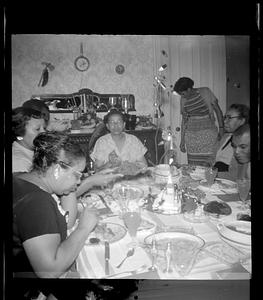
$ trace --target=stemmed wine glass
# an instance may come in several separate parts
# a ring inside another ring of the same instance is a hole
[[[119,196],[119,203],[121,210],[121,216],[126,227],[131,237],[132,241],[128,246],[133,248],[139,245],[136,237],[137,235],[137,230],[139,227],[141,223],[141,210],[138,204],[137,199],[135,199],[131,196],[133,195],[130,191],[130,187],[128,186],[123,185],[119,188],[118,192]]]
[[[126,227],[127,228],[132,240],[132,242],[127,246],[131,247],[135,248],[134,247],[138,246],[137,235],[137,231],[141,223],[141,216],[140,207],[134,201],[130,200],[128,200],[127,203],[127,207],[123,210],[122,214],[122,218]]]
[[[238,179],[237,181],[237,185],[239,196],[240,199],[242,203],[240,207],[239,205],[239,209],[244,210],[246,210],[247,209],[246,202],[250,189],[251,184],[250,179],[246,179],[245,178],[241,179]]]

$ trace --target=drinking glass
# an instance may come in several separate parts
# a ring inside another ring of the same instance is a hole
[[[184,249],[180,249],[179,245],[173,244],[172,247],[172,262],[173,266],[176,271],[181,277],[185,277],[186,276],[190,273],[194,266],[195,265],[197,256],[200,251],[202,247],[197,246]]]
[[[128,208],[124,213],[123,211],[122,217],[125,225],[131,237],[132,241],[128,246],[130,247],[134,247],[138,246],[137,235],[137,230],[139,227],[141,223],[141,215],[140,210],[139,208],[135,209],[134,208],[132,209]]]
[[[247,208],[246,201],[250,190],[250,186],[251,184],[250,179],[238,179],[237,181],[237,185],[239,197],[242,203],[240,207],[239,205],[239,209],[244,210],[248,209]]]
[[[214,184],[214,182],[218,172],[218,169],[214,167],[207,167],[205,170],[205,176],[207,183],[208,186],[212,186],[210,185]]]

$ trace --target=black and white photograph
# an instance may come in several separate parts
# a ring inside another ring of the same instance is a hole
[[[253,263],[254,247],[252,252],[252,214],[254,203],[254,191],[253,162],[259,162],[260,71],[260,6],[254,4],[253,29],[248,21],[248,30],[223,32],[219,30],[196,33],[175,31],[123,32],[123,27],[113,33],[90,29],[72,32],[43,29],[38,32],[34,25],[38,21],[35,14],[30,21],[32,29],[20,29],[9,7],[5,10],[4,55],[5,87],[7,94],[4,112],[4,187],[6,191],[6,231],[4,237],[4,299],[36,299],[40,300],[87,299],[180,299],[184,300],[215,299],[250,299],[252,280],[256,275]],[[48,14],[42,22],[50,21]],[[158,25],[162,15],[157,17]]]

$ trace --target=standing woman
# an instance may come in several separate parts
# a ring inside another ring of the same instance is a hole
[[[185,77],[181,77],[176,82],[173,90],[181,96],[180,102],[182,118],[181,129],[181,140],[180,149],[183,153],[187,152],[188,164],[205,166],[212,165],[214,161],[215,152],[217,143],[221,138],[224,132],[223,115],[217,99],[210,89],[207,87],[194,88],[194,82],[191,78]],[[215,124],[215,117],[214,112],[216,115],[219,127],[219,131]]]

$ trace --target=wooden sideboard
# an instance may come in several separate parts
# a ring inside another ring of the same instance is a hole
[[[162,140],[161,134],[161,130],[151,129],[144,129],[140,130],[126,130],[127,133],[132,134],[139,138],[148,150],[148,151],[145,155],[146,158],[149,166],[153,165],[154,164],[158,164],[163,155],[164,151],[164,146],[162,145],[158,145]],[[87,161],[89,158],[89,146],[88,146],[90,138],[92,134],[93,133],[69,133],[69,135],[72,141],[80,145],[82,149],[86,154]]]

